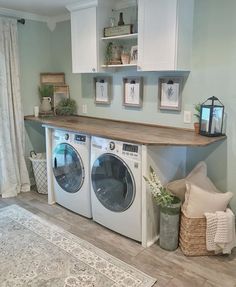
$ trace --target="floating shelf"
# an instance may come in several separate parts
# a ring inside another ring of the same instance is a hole
[[[132,34],[121,35],[117,36],[105,37],[100,38],[103,40],[109,40],[124,39],[136,39],[138,37],[138,33],[134,33]]]
[[[136,64],[118,64],[116,65],[103,65],[100,67],[105,68],[115,68],[130,67],[135,67],[138,65]]]

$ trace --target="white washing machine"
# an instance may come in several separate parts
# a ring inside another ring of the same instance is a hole
[[[141,145],[134,144],[112,140],[96,137],[91,137],[91,193],[93,220],[121,234],[141,242],[141,209],[141,183],[142,179],[141,154]]]
[[[90,181],[90,145],[91,137],[83,134],[58,130],[54,130],[52,134],[52,156],[53,178],[53,182],[55,201],[59,204],[77,213],[90,218],[92,217],[91,210]]]

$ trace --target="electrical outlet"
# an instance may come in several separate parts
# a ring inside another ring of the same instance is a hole
[[[82,107],[82,112],[83,114],[87,114],[87,104],[83,104]]]
[[[192,115],[191,111],[184,111],[184,123],[191,123],[192,121]]]

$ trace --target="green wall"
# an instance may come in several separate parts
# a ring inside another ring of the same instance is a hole
[[[190,74],[185,74],[186,83],[182,95],[182,112],[165,112],[158,110],[157,102],[158,90],[158,77],[168,75],[167,73],[139,73],[129,70],[109,74],[112,79],[112,101],[110,106],[96,106],[94,102],[93,79],[94,75],[72,75],[71,70],[71,56],[70,25],[69,21],[58,23],[56,28],[52,33],[47,29],[46,25],[29,21],[28,36],[25,32],[26,27],[22,27],[20,31],[20,42],[25,51],[21,53],[22,66],[27,72],[23,72],[22,85],[24,109],[26,113],[32,113],[33,106],[38,102],[37,93],[38,73],[44,71],[66,72],[66,81],[70,86],[71,97],[76,99],[79,107],[78,113],[82,115],[82,104],[87,104],[88,110],[87,115],[92,116],[135,121],[189,128],[193,128],[193,124],[183,124],[183,110],[193,110],[194,104],[202,101],[211,96],[219,97],[225,105],[227,114],[227,141],[204,148],[187,148],[188,163],[186,168],[190,170],[198,160],[203,159],[207,161],[210,176],[219,188],[224,191],[229,190],[235,193],[235,198],[231,203],[236,213],[236,191],[234,187],[236,168],[236,131],[235,124],[236,104],[234,72],[236,65],[236,36],[234,11],[236,11],[236,0],[230,0],[195,0],[194,23],[192,69]],[[122,107],[122,77],[128,75],[132,76],[139,75],[143,77],[144,85],[144,100],[142,109],[126,108]],[[33,66],[29,58],[34,62]]]

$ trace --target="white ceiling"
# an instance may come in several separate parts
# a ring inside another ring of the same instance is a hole
[[[67,9],[64,7],[67,5],[76,2],[76,0],[0,0],[0,10],[9,9],[17,11],[24,12],[32,14],[34,14],[45,17],[57,17],[68,13]]]

